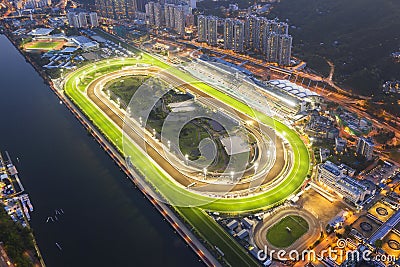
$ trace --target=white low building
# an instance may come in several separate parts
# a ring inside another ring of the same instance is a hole
[[[357,205],[359,203],[364,201],[367,195],[371,194],[367,186],[364,185],[359,181],[344,174],[342,169],[330,161],[326,161],[325,163],[319,165],[318,170],[318,180],[340,196],[348,200]]]

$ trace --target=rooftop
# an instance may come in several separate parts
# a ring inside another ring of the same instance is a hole
[[[272,80],[268,82],[270,83],[270,84],[275,86],[286,92],[295,96],[299,98],[306,98],[314,96],[320,96],[316,93],[311,91],[310,90],[291,82],[287,80]]]
[[[225,149],[228,155],[233,155],[241,153],[248,152],[249,150],[249,145],[247,141],[248,140],[243,140],[241,137],[237,136],[229,136],[231,137],[221,138],[221,142]]]
[[[29,34],[29,35],[36,36],[43,36],[48,35],[55,29],[51,28],[36,28],[38,29],[33,29]]]

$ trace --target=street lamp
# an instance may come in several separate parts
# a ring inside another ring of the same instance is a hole
[[[206,180],[207,170],[207,168],[204,168],[203,170],[204,176],[204,180]]]
[[[255,162],[254,165],[254,172],[256,175],[257,171],[259,165],[258,162]]]

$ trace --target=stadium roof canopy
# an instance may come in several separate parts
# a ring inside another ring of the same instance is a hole
[[[286,92],[299,98],[306,98],[314,96],[320,96],[316,93],[311,91],[310,90],[291,82],[287,80],[273,80],[269,81],[270,84],[275,86]]]
[[[36,28],[38,29],[33,29],[29,34],[29,35],[36,36],[46,36],[50,34],[54,29],[52,28]]]

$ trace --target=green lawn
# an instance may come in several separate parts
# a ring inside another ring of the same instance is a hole
[[[60,43],[59,41],[55,41],[53,42],[40,42],[30,43],[26,44],[26,48],[29,49],[47,50],[52,50],[56,48]]]
[[[291,215],[285,217],[277,223],[270,228],[267,232],[267,240],[274,246],[278,248],[285,248],[291,245],[309,230],[309,226],[305,219],[299,216]]]
[[[119,97],[128,105],[129,101],[137,90],[149,76],[136,75],[134,76],[127,76],[116,79],[106,84],[104,90],[109,90]]]

